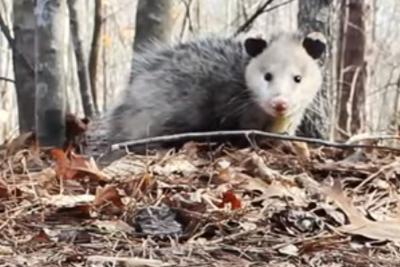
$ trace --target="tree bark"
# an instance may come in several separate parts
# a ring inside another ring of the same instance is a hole
[[[75,55],[77,66],[78,77],[80,88],[80,92],[84,113],[86,117],[91,118],[95,113],[89,73],[87,56],[85,54],[83,45],[83,41],[80,27],[82,19],[79,13],[79,1],[75,0],[67,0],[69,13],[71,34],[72,39],[74,48]]]
[[[13,20],[14,42],[12,49],[13,51],[13,62],[15,77],[16,92],[18,109],[19,125],[20,132],[25,132],[33,130],[35,126],[35,88],[34,65],[34,52],[32,48],[35,37],[35,26],[34,5],[32,0],[13,0]]]
[[[337,121],[338,128],[336,132],[336,137],[340,139],[345,138],[360,131],[364,124],[366,114],[364,113],[366,95],[365,91],[365,87],[367,76],[365,54],[366,51],[365,16],[367,5],[364,1],[354,0],[342,0],[342,6],[339,45],[338,74],[339,79],[338,84],[337,109],[338,118]]]
[[[100,42],[102,23],[102,0],[95,0],[94,19],[94,25],[93,34],[89,59],[89,70],[91,87],[96,113],[99,112],[97,88],[97,68],[99,56],[100,48]]]
[[[42,146],[51,146],[62,147],[65,140],[65,117],[66,110],[65,87],[65,79],[63,66],[64,42],[64,28],[66,20],[66,2],[62,0],[57,1],[37,0],[36,13],[35,59],[36,89],[36,129],[39,142]]]
[[[171,37],[172,29],[172,18],[171,9],[174,1],[170,0],[138,0],[137,12],[136,19],[136,31],[134,43],[134,51],[139,51],[144,48],[145,45],[153,41],[167,41]]]
[[[306,110],[305,118],[300,125],[298,132],[299,135],[320,138],[326,138],[328,135],[328,117],[330,112],[327,110],[329,106],[327,102],[329,99],[328,92],[331,80],[330,62],[326,56],[320,62],[324,78],[322,86],[315,100],[312,104],[311,107]],[[297,16],[298,20],[298,29],[305,34],[316,31],[322,33],[327,39],[330,35],[331,37],[330,10],[333,0],[308,0],[306,1],[298,1],[299,11]],[[330,52],[328,48],[326,54]]]

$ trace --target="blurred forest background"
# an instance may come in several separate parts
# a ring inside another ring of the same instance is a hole
[[[78,0],[1,0],[0,5],[0,143],[18,134],[35,128],[40,132],[50,128],[63,131],[65,112],[91,118],[105,111],[121,89],[126,87],[134,51],[140,50],[148,40],[153,39],[169,42],[213,34],[228,36],[235,36],[249,31],[264,32],[267,36],[278,31],[321,31],[326,35],[329,46],[328,54],[321,63],[324,67],[325,79],[320,95],[307,113],[307,118],[301,128],[302,134],[331,139],[346,139],[357,133],[371,132],[390,133],[397,132],[399,122],[400,70],[400,51],[399,47],[400,29],[400,4],[395,0],[96,0],[89,1]]]

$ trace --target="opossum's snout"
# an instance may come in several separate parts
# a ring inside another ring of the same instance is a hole
[[[271,100],[271,104],[273,109],[277,115],[285,115],[289,107],[289,103],[288,100],[282,97],[277,97]]]
[[[265,112],[269,115],[274,117],[283,116],[287,115],[289,110],[290,105],[289,104],[289,100],[284,97],[280,96],[267,100],[267,101],[262,105]]]

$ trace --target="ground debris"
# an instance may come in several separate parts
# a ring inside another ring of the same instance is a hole
[[[230,266],[338,266],[400,266],[400,201],[400,157],[394,153],[375,150],[350,152],[335,148],[310,147],[299,144],[277,146],[266,149],[247,148],[237,149],[225,146],[213,147],[202,144],[188,143],[179,151],[162,151],[144,156],[130,154],[101,169],[91,158],[70,151],[54,150],[44,151],[28,142],[30,137],[24,136],[0,152],[0,266]]]

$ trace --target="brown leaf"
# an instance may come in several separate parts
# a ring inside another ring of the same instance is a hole
[[[351,199],[345,196],[342,190],[340,181],[335,181],[334,186],[332,187],[325,187],[324,190],[325,194],[334,200],[336,204],[340,207],[347,216],[350,222],[350,224],[339,227],[338,226],[338,230],[347,233],[351,234],[364,236],[368,238],[377,240],[382,241],[390,240],[394,242],[400,242],[400,225],[398,221],[372,221],[367,218],[351,204]]]
[[[23,133],[6,144],[7,155],[12,155],[21,150],[24,149],[28,148],[33,150],[34,151],[38,150],[38,145],[35,133],[33,132],[26,132],[28,133]]]
[[[221,202],[220,206],[223,207],[227,204],[231,204],[231,209],[233,210],[240,209],[242,205],[240,200],[232,191],[228,191],[223,194],[222,204]]]
[[[40,232],[31,239],[31,241],[37,243],[35,242],[40,243],[47,243],[51,242],[51,240],[47,234],[44,232],[46,231],[40,230]]]
[[[55,212],[48,214],[45,218],[45,222],[49,222],[68,223],[72,223],[78,220],[79,221],[83,220],[90,219],[92,218],[91,211],[92,211],[92,207],[90,205],[86,204],[81,204],[83,205],[77,205],[73,207],[66,207],[58,208]]]
[[[66,153],[60,149],[52,149],[51,153],[53,157],[56,161],[56,172],[58,176],[67,179],[78,179],[83,177],[87,175],[88,176],[98,181],[104,181],[109,178],[99,170],[96,164],[93,159],[89,159],[85,156],[76,154],[72,152],[69,153],[70,157],[69,159]]]
[[[310,160],[311,156],[311,154],[308,146],[307,143],[303,142],[292,142],[294,150],[295,150],[297,157],[298,155],[301,160]]]
[[[8,199],[10,195],[9,196],[9,192],[7,186],[1,182],[0,183],[0,199]]]
[[[56,163],[55,170],[58,177],[61,177],[65,179],[73,179],[77,173],[77,171],[72,169],[72,165],[70,161],[67,157],[63,150],[59,149],[52,149],[51,152],[52,157],[55,159]]]
[[[98,188],[94,202],[93,201],[94,206],[98,207],[111,203],[116,207],[122,210],[124,208],[124,204],[122,202],[121,197],[118,192],[115,186],[107,186],[103,188]]]

